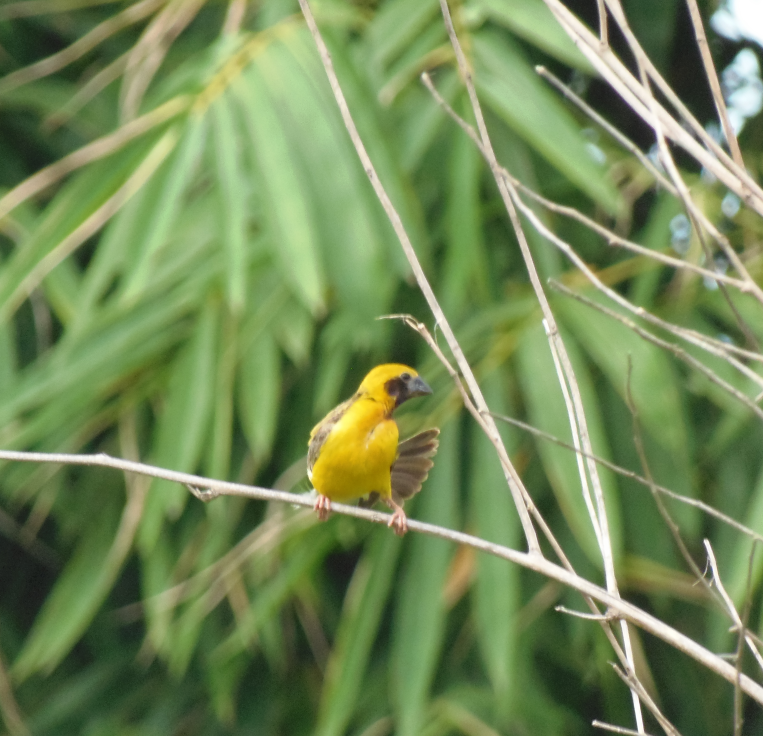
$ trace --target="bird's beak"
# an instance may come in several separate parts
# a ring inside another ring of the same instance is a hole
[[[428,395],[433,393],[429,385],[420,377],[417,376],[407,384],[408,395],[411,397]]]

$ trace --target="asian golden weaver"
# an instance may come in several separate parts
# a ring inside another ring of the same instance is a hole
[[[382,364],[370,371],[352,397],[332,410],[312,430],[309,441],[308,460],[308,476],[318,494],[314,509],[322,521],[328,517],[332,500],[343,502],[369,495],[368,506],[380,499],[394,512],[389,524],[400,537],[408,530],[402,503],[419,491],[433,464],[431,457],[437,452],[439,428],[428,429],[400,443],[397,424],[392,417],[393,411],[409,398],[431,394],[431,389],[415,370],[402,364]]]

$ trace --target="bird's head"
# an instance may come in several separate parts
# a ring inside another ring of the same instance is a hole
[[[358,392],[386,402],[393,402],[392,408],[396,408],[409,398],[431,394],[432,390],[414,369],[402,364],[384,364],[376,367],[368,373],[359,387]]]

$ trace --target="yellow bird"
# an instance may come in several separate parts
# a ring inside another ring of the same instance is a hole
[[[431,394],[431,389],[415,370],[402,364],[382,364],[370,371],[354,395],[331,411],[311,432],[308,453],[308,476],[318,494],[314,509],[322,521],[328,517],[332,500],[343,502],[368,496],[367,506],[380,499],[394,512],[389,524],[400,537],[408,530],[402,503],[419,491],[433,464],[431,457],[437,452],[439,428],[428,429],[400,443],[398,427],[392,416],[394,410],[409,398]]]

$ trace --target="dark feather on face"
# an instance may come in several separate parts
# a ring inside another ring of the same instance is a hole
[[[385,389],[390,397],[395,397],[395,406],[398,407],[404,402],[410,398],[417,396],[427,395],[432,393],[431,389],[425,381],[418,376],[411,376],[411,374],[405,372],[400,375],[387,381],[385,385]]]

